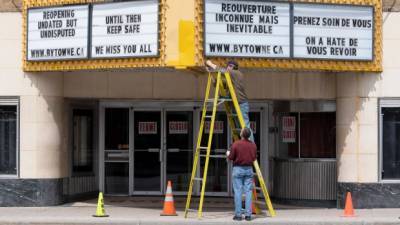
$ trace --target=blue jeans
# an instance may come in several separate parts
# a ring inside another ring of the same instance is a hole
[[[244,102],[240,104],[240,109],[243,117],[244,123],[245,121],[245,126],[248,128],[252,128],[250,127],[249,112],[249,106],[248,102]],[[250,137],[250,139],[253,143],[254,141],[253,131],[252,130]]]
[[[242,193],[246,194],[245,195],[245,216],[251,216],[252,212],[251,206],[252,200],[253,178],[253,171],[252,166],[235,166],[234,165],[232,174],[233,182],[234,197],[235,209],[235,215],[241,217],[242,213]]]

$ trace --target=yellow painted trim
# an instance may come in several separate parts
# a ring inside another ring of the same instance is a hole
[[[168,66],[172,66],[176,68],[177,69],[186,69],[187,67],[191,67],[195,66],[195,38],[194,40],[195,34],[195,26],[193,21],[180,20],[179,23],[179,59],[177,60],[172,60],[168,62],[167,63]]]
[[[27,9],[34,7],[43,7],[74,4],[82,4],[104,2],[104,0],[24,0],[23,5],[23,71],[59,71],[82,70],[107,69],[117,69],[141,67],[160,67],[165,66],[165,51],[166,29],[165,21],[166,21],[166,0],[160,0],[159,11],[160,24],[159,27],[159,57],[149,58],[134,58],[116,59],[86,60],[55,61],[47,62],[30,62],[26,61],[26,53]]]
[[[365,5],[372,5],[374,8],[374,32],[374,60],[369,62],[363,61],[345,61],[323,60],[303,60],[293,59],[289,60],[275,59],[237,59],[241,67],[254,68],[280,69],[291,70],[313,70],[336,71],[376,72],[382,72],[382,4],[380,0],[297,0],[291,2],[298,2],[342,4]],[[196,1],[196,14],[195,18],[196,22],[195,29],[196,30],[195,41],[196,44],[195,51],[196,66],[204,66],[205,58],[203,55],[203,46],[204,42],[203,37],[203,14],[204,16],[203,8],[204,6],[203,1]],[[219,64],[225,64],[227,58],[220,57],[216,58],[212,59]]]

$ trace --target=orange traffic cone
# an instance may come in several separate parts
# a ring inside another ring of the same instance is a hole
[[[164,216],[177,216],[176,210],[175,209],[173,196],[172,191],[172,186],[171,181],[168,181],[167,189],[164,203],[163,210],[163,212],[159,215]]]
[[[351,193],[349,192],[347,192],[345,206],[344,213],[343,217],[353,217],[355,216],[353,207]]]
[[[257,192],[255,188],[256,184],[255,183],[255,179],[253,179],[253,188],[252,203],[252,214],[261,214],[261,212],[260,208],[256,205],[256,201],[258,201]]]

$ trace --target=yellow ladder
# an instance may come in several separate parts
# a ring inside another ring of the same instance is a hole
[[[218,72],[219,73],[209,73],[208,79],[202,111],[202,115],[197,140],[197,142],[189,188],[187,195],[187,199],[185,208],[184,217],[187,218],[189,211],[197,212],[199,220],[202,216],[202,213],[207,176],[209,161],[210,158],[226,158],[226,155],[210,155],[214,129],[214,125],[217,109],[219,105],[223,104],[227,115],[233,138],[235,141],[240,139],[240,130],[245,127],[245,124],[231,79],[230,74]],[[271,217],[275,216],[275,213],[258,163],[256,159],[253,164],[260,187],[254,187],[255,191],[261,191],[264,197],[265,203]],[[194,182],[201,182],[201,191],[198,209],[190,209],[191,200],[194,184]],[[201,146],[201,142],[206,120],[210,121],[207,146]],[[203,173],[203,177],[196,177],[200,157],[204,157],[205,161]],[[263,202],[258,201],[253,194],[253,200],[255,200],[256,210],[258,215],[261,211],[258,205]],[[215,83],[215,92],[214,96],[209,96],[212,89],[212,83]],[[212,114],[207,114],[210,105],[212,105]]]

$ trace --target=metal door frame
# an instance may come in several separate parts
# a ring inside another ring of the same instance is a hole
[[[165,147],[163,138],[165,137],[164,130],[164,124],[163,107],[133,107],[130,114],[132,118],[132,122],[130,124],[130,137],[132,140],[132,161],[130,161],[131,169],[132,173],[129,179],[132,180],[132,184],[130,187],[130,195],[160,195],[164,192],[165,188],[165,173],[164,173],[166,166],[164,154]],[[134,135],[135,137],[134,129],[134,125],[135,121],[134,114],[136,112],[160,112],[160,147],[159,151],[160,167],[160,191],[135,191],[134,187],[134,161],[135,157],[134,156],[135,152],[134,145]]]
[[[197,107],[191,107],[185,106],[178,108],[180,107],[174,106],[167,106],[163,108],[164,126],[163,144],[164,150],[163,159],[165,163],[164,174],[165,179],[163,183],[165,184],[164,190],[163,194],[164,193],[166,189],[167,180],[167,170],[166,166],[168,165],[167,159],[167,155],[168,153],[166,147],[167,141],[166,137],[167,131],[167,126],[166,121],[168,111],[169,112],[192,112],[192,160],[194,159],[195,149],[196,143],[195,145],[197,135],[195,131],[195,109]],[[177,195],[187,195],[187,191],[174,191],[173,193]],[[190,176],[191,171],[190,169],[189,174]]]
[[[382,113],[382,109],[385,108],[396,108],[400,107],[400,99],[398,98],[382,98],[378,100],[378,111],[377,115],[378,125],[378,169],[377,174],[379,184],[380,183],[399,183],[400,181],[397,179],[383,179],[382,173],[383,169],[383,120],[384,114]]]
[[[98,140],[99,152],[98,156],[99,158],[99,190],[106,194],[105,191],[105,160],[104,156],[105,150],[105,108],[125,108],[131,111],[133,105],[128,102],[99,102],[99,136]],[[131,165],[133,145],[132,144],[130,134],[129,137],[129,158],[128,162],[129,166],[129,174],[128,172],[129,180],[129,195],[131,195],[130,191],[131,181]],[[129,112],[129,119],[128,121],[130,125],[132,123],[131,112]],[[131,126],[129,126],[129,133],[131,133]],[[116,195],[115,193],[111,195]],[[122,194],[120,195],[127,196]]]

